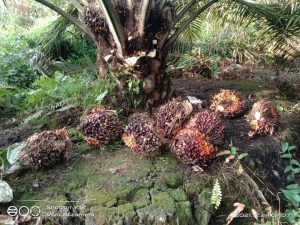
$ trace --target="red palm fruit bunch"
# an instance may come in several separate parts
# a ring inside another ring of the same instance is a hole
[[[251,137],[257,133],[263,133],[272,135],[278,122],[278,117],[279,117],[276,109],[272,104],[272,103],[268,101],[261,100],[253,104],[252,110],[248,113],[248,114],[246,119],[252,130],[252,131],[249,132],[249,136]]]
[[[206,166],[211,163],[212,160],[215,156],[216,151],[213,146],[205,135],[201,132],[196,129],[182,129],[176,136],[173,140],[171,147],[171,149],[181,161],[187,164],[199,164],[202,166]]]
[[[104,144],[113,144],[116,140],[120,139],[123,132],[123,123],[119,119],[116,111],[112,110],[107,110],[103,108],[95,107],[85,115],[80,125],[79,124],[79,129],[83,134],[88,144],[92,146],[96,146]]]
[[[196,114],[185,124],[185,128],[190,129],[196,129],[202,133],[206,135],[206,136],[209,140],[210,141],[215,144],[219,144],[223,142],[222,141],[224,134],[224,129],[225,127],[218,113],[208,110],[204,110]]]
[[[182,100],[178,98],[177,98],[170,101],[164,105],[159,108],[157,113],[155,113],[154,118],[154,123],[157,134],[165,138],[173,138],[182,128],[184,123],[189,116],[192,112],[193,111],[193,107],[191,103],[187,100]]]
[[[27,142],[24,148],[20,151],[18,155],[20,164],[26,168],[37,170],[37,169],[46,168],[53,166],[61,161],[68,163],[71,157],[72,153],[72,144],[67,133],[65,129],[54,131],[46,131],[39,133],[37,133],[28,138]]]
[[[239,115],[243,112],[244,106],[243,100],[241,96],[236,92],[231,90],[221,90],[220,92],[213,97],[211,106],[210,107],[211,110],[219,112],[225,117],[227,117],[231,118]]]
[[[139,154],[144,157],[148,158],[152,158],[160,154],[162,143],[159,137],[155,134],[153,124],[153,120],[146,114],[137,113],[132,116],[129,120],[129,122],[125,129],[124,133],[122,138],[125,144],[134,152]]]

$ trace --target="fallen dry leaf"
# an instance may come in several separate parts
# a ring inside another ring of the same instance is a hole
[[[193,166],[192,168],[194,172],[203,172],[203,170],[200,166],[196,165],[197,166]]]
[[[256,210],[255,209],[251,209],[251,212],[253,216],[257,221],[258,219],[258,214]]]
[[[272,213],[272,207],[270,206],[266,208],[266,211],[269,212],[267,213],[271,215]],[[268,204],[263,202],[262,204],[264,204],[268,205]]]
[[[241,175],[242,174],[244,170],[242,166],[243,165],[239,165],[239,167],[237,171],[238,175]]]
[[[230,155],[230,156],[226,158],[225,163],[228,163],[234,159],[236,157],[234,155]]]
[[[236,208],[234,211],[229,214],[226,220],[227,221],[227,225],[231,223],[234,218],[235,218],[244,210],[245,206],[244,204],[240,203],[234,203],[234,205]]]

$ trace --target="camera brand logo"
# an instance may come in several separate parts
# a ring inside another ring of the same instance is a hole
[[[18,210],[16,206],[9,206],[7,210],[7,214],[12,217],[16,216],[18,214]]]
[[[7,210],[7,214],[12,217],[19,215],[22,216],[31,216],[36,217],[40,216],[41,212],[39,207],[37,206],[33,206],[29,208],[26,206],[21,206],[18,208],[15,206],[9,206]]]

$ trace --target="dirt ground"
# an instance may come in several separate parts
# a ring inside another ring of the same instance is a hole
[[[75,155],[69,166],[60,165],[47,171],[24,171],[9,178],[9,182],[14,190],[15,197],[13,204],[20,206],[24,204],[24,200],[43,199],[48,202],[57,201],[66,206],[71,201],[86,205],[84,212],[92,212],[98,216],[88,219],[83,217],[73,218],[52,217],[47,224],[71,224],[172,224],[177,224],[175,221],[186,221],[178,224],[208,224],[210,218],[210,224],[224,224],[226,217],[233,209],[233,202],[242,202],[247,204],[246,212],[255,207],[258,211],[263,210],[255,194],[247,182],[242,177],[237,177],[235,165],[224,164],[224,158],[218,158],[212,166],[201,173],[181,164],[169,153],[165,153],[153,161],[142,159],[122,146],[112,146],[102,149],[91,149],[82,142],[75,141],[74,146]],[[224,143],[219,150],[227,149],[231,141],[243,152],[247,152],[250,156],[244,162],[245,167],[261,187],[269,202],[278,205],[276,199],[269,192],[277,193],[286,183],[283,174],[286,162],[280,159],[280,152],[282,140],[288,140],[299,147],[300,139],[300,112],[285,112],[281,113],[279,128],[273,136],[259,135],[250,140],[247,135],[249,128],[245,120],[245,115],[256,100],[261,99],[268,99],[275,103],[293,104],[293,102],[287,101],[277,89],[266,87],[262,82],[255,80],[225,80],[217,81],[205,79],[192,79],[180,78],[173,81],[176,95],[194,96],[202,100],[209,106],[211,97],[221,89],[231,89],[240,92],[245,100],[245,111],[243,115],[233,119],[223,119],[226,126]],[[24,139],[37,130],[60,128],[66,126],[70,128],[77,126],[82,110],[61,113],[55,116],[40,128],[28,125],[19,126],[23,119],[11,120],[2,120],[0,126],[0,147],[4,147]],[[220,179],[223,195],[223,201],[218,211],[213,210],[209,204],[209,199],[205,201],[206,192],[210,192],[216,178]],[[253,224],[254,220],[239,218],[233,224]],[[6,209],[7,205],[0,208],[3,213]],[[45,207],[45,203],[41,203],[39,207]],[[31,205],[32,201],[25,203]]]
[[[288,141],[290,139],[291,143],[299,146],[300,142],[300,116],[299,112],[285,112],[280,115],[279,127],[273,136],[262,135],[258,135],[251,139],[247,135],[250,129],[245,119],[245,116],[249,111],[254,102],[261,99],[266,99],[272,101],[275,105],[279,102],[291,103],[287,100],[284,100],[284,97],[277,88],[271,89],[263,84],[263,83],[256,80],[229,80],[216,81],[205,79],[190,79],[188,80],[183,78],[174,81],[174,85],[178,95],[194,96],[204,101],[209,106],[211,98],[222,89],[236,90],[242,95],[245,100],[245,110],[242,115],[233,119],[224,119],[225,127],[225,143],[222,147],[226,148],[231,141],[242,150],[250,154],[252,161],[250,164],[253,168],[259,168],[260,173],[269,181],[270,186],[278,190],[284,185],[285,181],[281,179],[286,164],[280,159],[280,151],[281,145],[284,140]],[[278,177],[277,171],[280,175]]]

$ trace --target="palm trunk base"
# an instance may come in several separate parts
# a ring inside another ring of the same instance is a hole
[[[169,99],[171,95],[171,82],[169,77],[164,73],[165,67],[165,60],[156,58],[142,57],[138,59],[134,66],[128,68],[128,65],[120,63],[120,60],[117,60],[114,56],[107,64],[99,54],[97,61],[99,72],[98,78],[102,79],[109,74],[105,72],[110,71],[114,78],[118,87],[119,95],[123,97],[125,101],[131,101],[138,100],[139,104],[139,107],[143,107],[147,109],[150,109],[159,105]],[[127,94],[131,91],[129,87],[129,82],[133,79],[138,80],[140,84],[139,88],[140,90],[139,94],[135,97],[131,94]],[[131,77],[127,75],[129,70]]]
[[[160,79],[156,81],[154,88],[150,91],[152,92],[148,92],[144,90],[143,98],[144,100],[142,106],[142,107],[146,107],[148,109],[159,106],[159,105],[168,100],[171,96],[172,95],[171,82],[169,78],[170,77],[164,77],[161,73],[160,75]],[[144,80],[143,82],[143,86],[145,87],[145,83],[149,82],[148,80]]]

